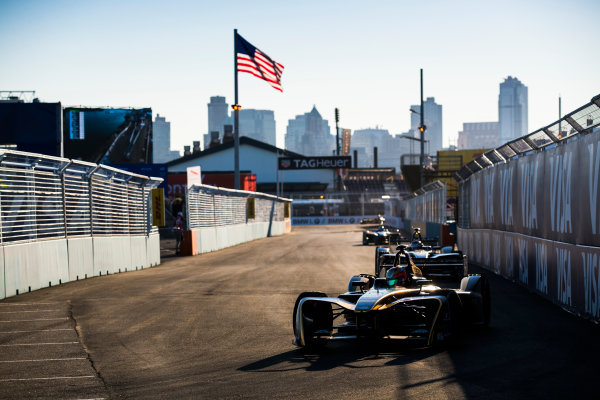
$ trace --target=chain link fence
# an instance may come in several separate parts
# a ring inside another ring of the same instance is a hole
[[[156,187],[163,181],[159,178],[150,178],[109,167],[80,161],[29,153],[0,149],[0,244],[77,237],[129,235],[148,235],[152,229],[149,219],[149,198],[152,188]]]

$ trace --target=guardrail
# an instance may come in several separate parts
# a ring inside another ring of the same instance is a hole
[[[290,204],[292,200],[261,193],[229,189],[205,185],[194,185],[186,191],[186,218],[189,231],[183,243],[184,254],[193,255],[217,250],[264,237],[284,234],[291,231],[290,212]]]
[[[160,263],[160,251],[157,231],[150,225],[149,198],[151,189],[156,187],[162,182],[162,178],[152,178],[123,171],[108,166],[31,153],[0,149],[0,273],[0,298],[78,279],[136,268],[142,268]]]
[[[475,262],[499,274],[514,280],[538,294],[571,311],[600,322],[600,292],[597,284],[600,280],[600,96],[595,96],[592,101],[549,126],[487,153],[459,172],[459,222],[458,237],[461,249]],[[491,160],[499,153],[504,159]]]

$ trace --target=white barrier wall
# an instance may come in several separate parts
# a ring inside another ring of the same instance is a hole
[[[5,285],[5,296],[11,296],[69,281],[69,275],[67,243],[65,239],[18,244],[4,247]]]
[[[237,245],[238,244],[272,236],[282,235],[286,233],[286,221],[275,221],[271,223],[267,222],[258,222],[247,224],[240,224],[224,226],[195,229],[196,241],[196,249],[195,254],[200,254],[214,251]]]
[[[4,248],[0,247],[0,299],[4,298],[6,297],[5,286],[5,276],[4,255]]]
[[[130,267],[131,258],[130,245],[130,241],[128,236],[122,237],[94,237],[93,240],[94,264],[94,275],[96,276],[119,272],[124,272],[127,267]]]
[[[131,236],[130,239],[130,253],[131,257],[130,268],[136,269],[140,269],[148,267],[147,252],[146,245],[147,247],[147,240],[145,236]]]
[[[93,237],[50,240],[35,242],[0,246],[0,299],[68,282],[89,278],[96,276],[128,271],[160,265],[160,244],[158,232],[145,236]]]
[[[68,250],[69,280],[72,281],[94,276],[93,240],[91,237],[85,237],[83,238],[72,238],[67,240]]]
[[[159,265],[161,260],[160,257],[160,237],[158,231],[150,234],[147,238],[146,246],[146,250],[147,258],[146,256],[147,264],[143,267],[151,267]]]

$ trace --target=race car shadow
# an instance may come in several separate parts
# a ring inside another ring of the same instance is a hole
[[[444,349],[430,348],[422,348],[413,344],[399,343],[390,343],[385,342],[348,342],[330,343],[326,346],[314,349],[296,349],[257,361],[238,368],[239,371],[254,372],[276,372],[296,370],[317,371],[329,370],[341,367],[352,368],[371,368],[375,367],[369,361],[378,361],[381,367],[393,365],[405,365],[422,360],[440,353]]]

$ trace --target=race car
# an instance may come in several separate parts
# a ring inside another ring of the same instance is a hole
[[[440,279],[447,279],[459,281],[468,274],[468,264],[467,257],[460,250],[456,250],[451,246],[442,247],[431,245],[438,240],[422,239],[424,240],[412,240],[406,249],[406,253],[410,255],[416,266],[420,268],[425,277],[433,280]],[[404,240],[400,238],[399,242],[402,243]]]
[[[480,275],[470,275],[463,278],[458,289],[444,289],[434,285],[430,280],[426,279],[412,261],[409,254],[402,250],[397,253],[405,254],[406,263],[397,263],[387,271],[385,278],[378,278],[367,273],[350,277],[347,292],[332,298],[321,292],[304,292],[297,297],[293,312],[294,344],[300,347],[308,347],[321,345],[333,340],[354,339],[403,339],[420,341],[425,346],[452,344],[458,341],[463,328],[470,324],[488,325],[490,318],[490,287],[486,279]]]
[[[386,218],[381,215],[376,216],[378,217],[370,218],[365,218],[360,220],[360,224],[373,224],[384,225],[385,219]]]
[[[377,245],[384,244],[388,244],[396,242],[401,236],[401,232],[397,229],[391,229],[381,224],[377,229],[373,230],[367,230],[363,231],[362,242],[363,245],[367,245],[372,243]]]

